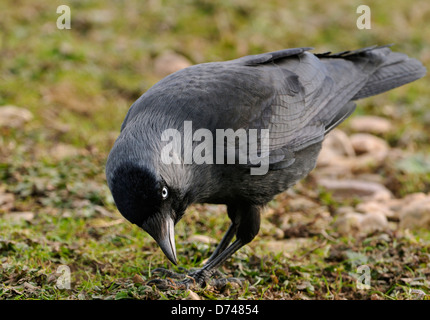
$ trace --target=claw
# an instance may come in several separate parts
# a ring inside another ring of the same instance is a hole
[[[210,270],[202,269],[192,272],[187,275],[181,274],[162,268],[158,268],[153,270],[153,274],[159,273],[163,276],[166,276],[166,279],[155,279],[151,280],[146,284],[151,285],[155,285],[158,289],[163,290],[169,290],[173,289],[180,290],[186,290],[196,286],[203,287],[207,284],[219,291],[221,291],[229,284],[237,286],[237,285],[242,286],[243,280],[236,278],[224,278],[220,272],[216,270],[208,271]],[[221,278],[211,279],[211,278],[215,273],[217,277],[221,275]],[[175,279],[179,281],[175,281]]]
[[[152,271],[153,274],[167,277],[175,279],[181,279],[185,278],[185,275],[171,271],[167,269],[161,268],[157,268]]]

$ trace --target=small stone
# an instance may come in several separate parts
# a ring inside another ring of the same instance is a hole
[[[357,116],[350,119],[349,125],[351,129],[357,132],[363,132],[377,134],[384,134],[392,131],[392,125],[390,121],[384,118],[376,116]]]
[[[281,230],[287,230],[295,225],[296,222],[303,221],[303,213],[297,212],[288,212],[288,214],[285,214],[280,217],[278,225]]]
[[[318,172],[316,174],[322,176],[338,177],[351,175],[354,172],[361,172],[366,171],[370,168],[380,166],[387,157],[390,151],[388,144],[382,139],[369,133],[360,133],[354,134],[349,137],[341,131],[335,131],[333,136],[331,132],[324,141],[323,146],[317,161]]]
[[[323,187],[328,191],[332,193],[333,198],[340,200],[347,199],[351,199],[355,197],[367,200],[387,200],[392,198],[392,194],[384,185],[374,182],[364,181],[360,180],[348,179],[339,180],[335,179],[322,178],[318,180],[318,184]]]
[[[419,229],[417,228],[430,229],[430,196],[426,197],[415,201],[410,202],[402,208],[400,209],[399,213],[400,225],[399,223],[400,228],[405,229]]]
[[[393,217],[394,213],[385,202],[369,201],[370,202],[365,202],[361,203],[356,206],[356,210],[363,213],[376,213],[384,215],[386,217]]]
[[[289,211],[303,211],[319,207],[319,204],[318,204],[311,200],[305,197],[295,197],[288,200],[288,205]]]
[[[409,194],[404,197],[405,198],[397,199],[391,199],[386,203],[388,207],[393,213],[393,217],[400,219],[400,215],[403,210],[404,212],[404,208],[410,204],[427,198],[427,195],[424,193],[412,193],[414,194]]]
[[[0,107],[0,127],[20,128],[26,123],[33,119],[33,114],[29,110],[11,105],[8,105]]]
[[[371,300],[383,300],[385,299],[376,293],[375,293],[371,295]]]
[[[274,228],[274,232],[273,236],[274,238],[279,240],[284,238],[285,234],[283,230],[280,228]]]
[[[15,198],[14,194],[10,193],[1,193],[1,189],[0,191],[0,210],[7,212],[13,209],[14,207]]]
[[[166,51],[156,58],[154,62],[154,70],[156,74],[160,77],[164,77],[170,74],[185,68],[191,66],[191,62],[183,56],[174,52],[170,51]]]
[[[304,280],[306,281],[302,281],[295,287],[299,290],[307,290],[305,289],[312,291],[314,291],[314,288],[310,282],[311,281]]]
[[[364,214],[348,210],[337,218],[334,225],[339,233],[344,234],[348,234],[352,232],[358,232],[363,234],[367,234],[375,231],[382,230],[386,230],[388,227],[388,221],[385,215],[380,211],[368,212]]]
[[[141,276],[137,274],[136,273],[133,277],[133,281],[134,283],[145,284],[145,282]]]
[[[74,157],[80,154],[80,150],[70,145],[64,144],[65,143],[60,143],[51,148],[49,152],[49,153],[54,159],[59,160],[68,159],[66,158]]]
[[[185,300],[201,300],[200,296],[198,294],[191,290],[187,290],[188,294],[188,295]]]
[[[325,167],[329,166],[335,168],[339,168],[339,164],[341,161],[341,167],[344,162],[350,158],[355,156],[355,152],[349,139],[347,135],[341,129],[335,129],[327,135],[323,142],[322,148],[317,160],[317,167]],[[348,164],[347,169],[348,171]]]
[[[32,212],[11,212],[13,213],[8,213],[0,216],[3,219],[17,222],[18,221],[29,221],[33,220],[34,216],[34,213]]]
[[[351,157],[355,156],[355,152],[350,140],[350,139],[345,132],[339,129],[333,129],[327,136],[324,140],[323,144],[323,148],[326,148],[332,150],[332,152],[338,155],[347,156]]]
[[[355,212],[348,212],[338,217],[335,222],[334,225],[338,232],[342,234],[347,234],[359,230],[359,228],[361,221],[363,215],[359,213]]]
[[[375,212],[373,213],[367,213],[363,215],[359,223],[359,230],[364,233],[371,233],[375,231],[379,231],[386,230],[388,227],[388,221],[386,217],[383,213],[379,212]]]
[[[343,207],[339,207],[336,211],[336,215],[342,215],[346,214],[350,212],[354,212],[355,210],[353,207],[349,206],[341,206]]]
[[[370,134],[364,133],[358,133],[350,136],[351,143],[354,149],[357,154],[369,153],[375,156],[375,158],[383,160],[388,154],[389,148],[388,143],[384,140],[380,138]]]
[[[197,234],[190,236],[188,239],[189,242],[198,242],[202,243],[207,244],[217,243],[218,242],[214,239],[210,237],[205,235],[200,235]]]
[[[309,245],[313,243],[312,239],[308,238],[289,238],[291,239],[275,240],[269,241],[263,244],[266,250],[267,250],[276,254],[278,253],[282,253],[287,255],[291,255],[295,253],[298,249],[309,246]]]

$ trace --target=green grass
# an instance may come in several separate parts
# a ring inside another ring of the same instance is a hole
[[[128,108],[138,97],[161,78],[154,71],[154,60],[167,49],[184,55],[193,63],[232,59],[240,56],[291,47],[314,46],[316,52],[339,51],[377,44],[396,43],[392,50],[404,52],[430,66],[430,32],[424,32],[430,18],[430,4],[427,0],[407,1],[382,1],[372,4],[372,30],[356,29],[356,8],[362,1],[339,1],[334,4],[323,1],[240,0],[234,1],[127,1],[68,1],[72,14],[72,30],[56,29],[56,3],[47,1],[37,3],[6,0],[0,3],[0,104],[28,108],[35,118],[20,129],[0,128],[0,193],[14,194],[13,208],[0,208],[0,299],[184,299],[190,293],[172,290],[164,292],[146,285],[156,267],[167,267],[175,270],[147,234],[123,220],[117,211],[105,181],[104,163]],[[262,231],[255,241],[238,252],[221,270],[226,275],[245,278],[245,285],[239,288],[231,286],[220,292],[209,287],[195,290],[203,299],[429,299],[430,231],[379,233],[359,237],[338,235],[330,220],[325,222],[325,233],[297,235],[310,241],[298,242],[297,249],[284,252],[270,252],[267,246],[273,239],[279,216],[288,214],[288,205],[279,197],[270,204],[278,213],[264,218]],[[394,148],[406,149],[410,157],[399,163],[388,162],[381,168],[372,168],[372,172],[383,176],[392,192],[398,197],[415,192],[430,192],[429,158],[430,140],[428,133],[429,76],[419,81],[386,94],[358,102],[357,114],[381,115],[392,120],[397,130],[382,137]],[[216,245],[187,242],[190,235],[201,234],[220,240],[228,225],[228,219],[223,210],[194,205],[176,228],[179,266],[187,269],[199,267]],[[360,263],[366,263],[371,269],[371,290],[358,290],[356,267]],[[339,203],[327,192],[319,190],[317,205],[333,213],[336,208],[356,203]],[[63,264],[71,270],[71,289],[57,289],[58,269]],[[27,220],[12,221],[7,215],[12,212],[33,212],[34,216]],[[303,214],[302,228],[319,214],[316,210]],[[54,148],[65,145],[73,150],[68,157]],[[305,181],[301,188],[314,187],[310,181]],[[348,122],[342,127],[348,131]]]

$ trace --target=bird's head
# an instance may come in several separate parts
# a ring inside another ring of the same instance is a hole
[[[118,209],[123,216],[132,223],[137,225],[151,235],[158,244],[166,256],[173,264],[177,264],[176,250],[175,246],[174,227],[182,217],[188,204],[182,192],[173,186],[169,186],[157,170],[148,166],[138,164],[134,161],[127,161],[115,165],[114,169],[111,165],[107,167],[107,177],[109,186]]]

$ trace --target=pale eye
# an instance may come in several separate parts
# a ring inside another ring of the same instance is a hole
[[[161,194],[163,199],[167,199],[168,195],[168,189],[167,187],[163,187]]]

